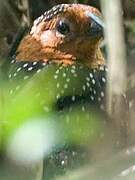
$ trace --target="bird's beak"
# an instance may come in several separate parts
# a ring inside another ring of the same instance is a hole
[[[103,21],[100,17],[95,14],[90,12],[86,12],[87,17],[89,17],[91,21],[91,26],[90,24],[89,32],[88,32],[90,36],[95,37],[103,37],[104,33],[104,30],[105,26]]]

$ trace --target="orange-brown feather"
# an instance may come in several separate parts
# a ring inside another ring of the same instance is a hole
[[[34,23],[30,34],[25,37],[20,44],[19,49],[18,47],[16,59],[18,61],[37,61],[41,60],[46,61],[51,61],[56,63],[71,64],[78,62],[82,63],[86,65],[91,68],[92,67],[97,67],[105,63],[104,58],[99,47],[101,39],[99,38],[93,39],[95,38],[90,38],[85,35],[86,34],[86,30],[89,24],[89,18],[85,16],[85,12],[88,11],[92,12],[98,15],[99,16],[101,16],[98,10],[95,8],[88,6],[84,5],[74,4],[72,7],[68,8],[62,13],[58,14],[48,21],[42,21],[38,24]],[[67,38],[60,36],[59,35],[55,30],[55,29],[57,22],[61,19],[68,19],[72,25],[72,30],[75,35],[75,36]]]

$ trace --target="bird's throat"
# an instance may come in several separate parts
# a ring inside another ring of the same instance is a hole
[[[76,63],[80,63],[89,67],[90,68],[95,68],[101,65],[105,65],[105,61],[101,51],[100,48],[96,48],[98,49],[93,53],[90,53],[92,52],[86,54],[86,53],[79,58],[75,53],[71,53],[68,51],[62,51],[55,47],[45,46],[47,47],[42,47],[42,45],[32,37],[29,35],[25,37],[20,44],[18,49],[17,51],[16,60],[19,61],[43,61],[47,62],[49,61],[53,63],[62,64],[66,66],[66,65],[70,65]]]

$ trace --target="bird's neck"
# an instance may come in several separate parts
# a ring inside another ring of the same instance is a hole
[[[102,53],[99,47],[95,48],[97,49],[92,50],[86,54],[80,58],[77,57],[75,53],[71,54],[64,51],[60,51],[54,49],[56,48],[46,47],[43,48],[35,39],[34,39],[29,36],[26,36],[22,41],[17,51],[16,61],[37,61],[41,60],[46,62],[50,61],[53,63],[62,64],[66,66],[67,65],[78,63],[88,66],[90,68],[97,68],[100,66],[105,64],[105,61]]]

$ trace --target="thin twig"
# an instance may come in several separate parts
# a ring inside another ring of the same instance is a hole
[[[20,22],[16,15],[15,14],[12,8],[8,2],[7,0],[3,1],[0,1],[0,5],[2,8],[2,4],[4,6],[8,13],[12,18],[14,22],[17,27],[20,27]]]
[[[22,13],[22,21],[24,26],[28,25],[27,26],[29,27],[31,23],[30,13],[29,8],[29,0],[22,0],[20,1],[22,2],[18,3],[18,7],[19,9]]]

